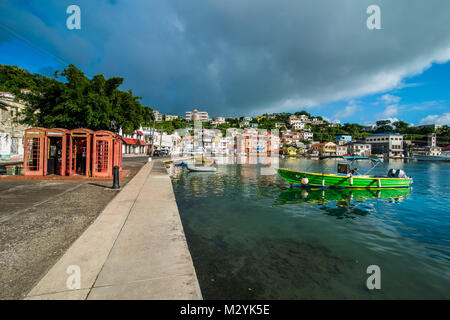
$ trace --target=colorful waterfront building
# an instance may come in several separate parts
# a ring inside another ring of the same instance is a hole
[[[332,142],[326,142],[322,143],[312,144],[311,149],[312,153],[317,154],[318,154],[321,156],[331,156],[336,155],[336,144]]]
[[[403,157],[403,151],[404,153],[403,144],[403,136],[399,134],[395,133],[379,133],[366,137],[365,142],[371,145],[373,155],[374,154],[378,154],[383,155],[389,157],[398,158]]]
[[[293,147],[290,147],[286,148],[286,153],[291,156],[295,156],[297,153],[297,149]]]
[[[340,134],[342,135],[336,135],[336,140],[337,144],[342,145],[346,144],[352,141],[352,136],[350,135],[346,135]]]
[[[121,129],[119,131],[119,135],[121,135],[123,139],[122,153],[125,154],[148,154],[148,145],[144,140],[144,134],[141,127],[141,130],[137,130],[132,133],[134,134],[128,135],[123,133]]]
[[[371,148],[371,144],[360,142],[353,141],[347,144],[348,152],[348,153],[353,156],[364,156],[369,157],[372,153]]]

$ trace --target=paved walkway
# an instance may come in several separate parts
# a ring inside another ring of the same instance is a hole
[[[202,299],[198,282],[184,234],[170,179],[161,161],[153,161],[145,165],[141,170],[109,204],[96,220],[74,243],[63,256],[28,294],[27,299]],[[76,274],[68,271],[69,266],[78,266],[80,271],[81,284],[79,289],[69,290],[67,284],[68,279],[76,278]]]

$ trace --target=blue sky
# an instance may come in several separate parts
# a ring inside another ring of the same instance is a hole
[[[416,125],[432,123],[450,124],[450,27],[450,2],[443,0],[417,1],[412,4],[406,0],[391,1],[383,0],[374,1],[381,7],[382,30],[368,31],[365,25],[367,17],[365,10],[372,0],[323,0],[320,6],[314,1],[264,0],[192,1],[168,0],[163,2],[130,0],[76,1],[81,9],[81,30],[67,30],[66,25],[66,8],[74,2],[62,0],[3,0],[0,4],[0,63],[19,66],[32,72],[50,75],[72,62],[90,76],[100,73],[110,76],[121,76],[125,78],[122,89],[132,89],[136,95],[143,97],[143,103],[167,114],[181,114],[194,108],[209,111],[212,116],[256,115],[265,112],[295,112],[303,109],[333,121],[371,124],[380,119],[399,119]]]
[[[396,89],[381,92],[353,99],[332,102],[320,105],[316,108],[318,113],[330,120],[338,120],[342,123],[349,122],[355,122],[363,124],[375,124],[375,120],[390,119],[392,121],[401,120],[416,125],[437,123],[442,124],[450,124],[450,63],[433,64],[421,74],[411,77],[405,78],[402,83]],[[310,112],[316,112],[315,108],[311,108]]]

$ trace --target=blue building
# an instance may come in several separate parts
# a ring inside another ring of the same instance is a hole
[[[336,142],[337,140],[338,144],[346,144],[352,141],[352,136],[350,135],[337,135],[336,138]]]

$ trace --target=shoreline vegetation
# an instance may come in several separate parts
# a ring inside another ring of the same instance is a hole
[[[0,91],[11,92],[26,105],[25,111],[17,115],[16,121],[33,127],[37,126],[51,128],[62,127],[71,129],[85,127],[95,130],[109,130],[117,133],[121,127],[125,134],[131,134],[141,126],[152,127],[172,135],[176,129],[193,128],[193,122],[178,118],[159,122],[155,122],[155,118],[152,108],[142,105],[140,101],[142,97],[134,96],[132,90],[123,91],[118,88],[123,84],[124,79],[120,77],[106,78],[100,74],[89,78],[79,69],[71,63],[67,68],[61,71],[56,71],[53,78],[37,74],[33,74],[17,66],[0,65]],[[202,122],[203,129],[220,129],[225,136],[226,129],[242,127],[242,122],[247,119],[249,126],[269,130],[276,129],[277,125],[281,125],[280,132],[288,129],[289,117],[293,115],[299,117],[303,115],[316,120],[318,124],[308,124],[304,127],[313,133],[316,141],[332,141],[336,135],[352,135],[357,141],[375,133],[390,132],[402,134],[405,140],[426,142],[428,133],[436,133],[439,145],[444,146],[450,144],[450,137],[447,124],[437,129],[430,126],[413,127],[403,121],[377,120],[375,129],[367,130],[365,126],[355,123],[333,124],[327,121],[322,116],[313,116],[308,112],[303,110],[292,113],[286,112],[270,114],[264,114],[257,117],[245,117],[225,118],[225,123],[214,125],[209,122]]]

